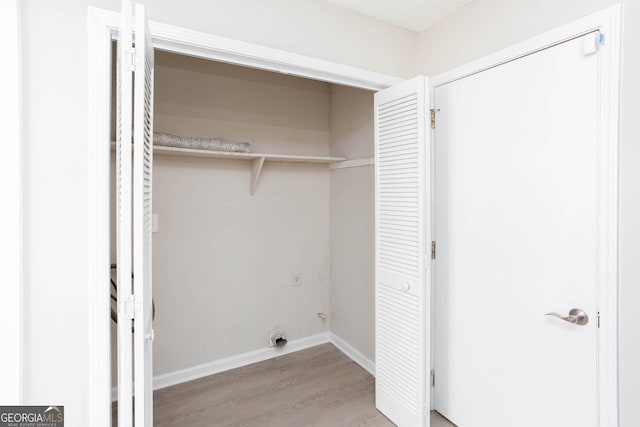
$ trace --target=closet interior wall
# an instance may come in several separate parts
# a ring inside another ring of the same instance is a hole
[[[335,169],[331,171],[331,293],[332,331],[368,359],[374,361],[375,336],[374,239],[375,226],[374,217],[374,166],[369,165],[352,168]],[[351,159],[370,158],[374,157],[374,117],[373,92],[337,85],[331,85],[331,155]]]
[[[291,341],[331,330],[335,319],[336,333],[373,360],[373,167],[332,170],[325,165],[265,162],[255,194],[250,196],[250,165],[249,161],[154,155],[153,212],[159,215],[158,232],[153,234],[153,292],[156,305],[154,355],[154,375],[169,373],[266,347],[271,329],[281,326]],[[340,155],[351,158],[370,156],[373,149],[373,92],[336,86],[327,83],[157,51],[155,69],[154,131],[189,136],[254,139],[253,152],[318,156]],[[112,190],[112,259],[115,263],[115,198]],[[115,381],[116,355],[115,328],[112,328],[112,377]],[[112,178],[115,174],[115,161],[112,155]],[[328,316],[324,321],[318,316],[320,311]]]

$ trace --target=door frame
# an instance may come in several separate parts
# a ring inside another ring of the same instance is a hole
[[[598,413],[600,426],[619,426],[619,420],[618,321],[618,226],[619,210],[618,206],[619,152],[619,105],[621,53],[621,34],[623,7],[619,4],[504,50],[438,75],[430,79],[430,108],[438,108],[434,103],[436,88],[537,52],[594,31],[599,31],[604,37],[598,65],[598,89],[599,104],[597,113],[599,124],[598,135],[597,222],[597,300],[599,325],[597,340],[598,370],[597,374],[599,408]],[[432,142],[432,174],[434,170],[435,159]],[[434,347],[434,323],[432,318],[432,350]],[[432,176],[431,194],[435,194],[435,181]],[[435,281],[434,268],[431,268],[432,285]],[[433,221],[431,233],[435,233],[436,226]],[[435,141],[435,129],[433,129],[431,141]],[[432,314],[435,301],[432,294]]]
[[[112,56],[111,41],[117,38],[121,13],[87,6],[88,68],[88,219],[89,232],[87,257],[88,269],[88,315],[90,375],[88,393],[89,419],[106,427],[111,426],[110,287],[110,186],[111,66]],[[254,68],[371,90],[379,90],[387,88],[405,80],[400,78],[311,57],[151,21],[150,29],[155,49]]]
[[[3,155],[0,159],[0,192],[3,196],[3,208],[0,214],[0,260],[0,282],[4,293],[0,307],[0,335],[4,349],[0,355],[0,377],[2,381],[0,388],[0,401],[4,404],[18,405],[23,403],[23,266],[22,201],[23,193],[22,170],[22,99],[21,78],[22,80],[20,0],[10,0],[0,3],[0,35],[6,55],[5,64],[0,71],[0,86],[4,95],[2,114],[7,119],[3,144]]]

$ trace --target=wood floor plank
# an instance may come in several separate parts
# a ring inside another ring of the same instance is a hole
[[[331,344],[325,344],[308,349],[159,390],[154,393],[154,425],[163,427],[176,426],[207,427],[213,426],[228,427],[292,427],[315,426],[367,426],[376,427],[395,426],[376,409],[374,400],[375,382],[372,376]],[[436,413],[432,413],[432,427],[449,427],[454,426]],[[115,406],[113,426],[117,425]]]

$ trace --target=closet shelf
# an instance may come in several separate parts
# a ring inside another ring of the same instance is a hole
[[[250,194],[254,196],[264,163],[268,161],[273,162],[308,163],[325,164],[330,164],[346,160],[345,158],[333,157],[309,156],[280,155],[274,154],[250,153],[221,152],[160,146],[154,146],[154,153],[162,155],[185,156],[224,159],[247,160],[251,160],[251,171]]]
[[[221,152],[161,146],[154,146],[154,154],[179,156],[212,158],[246,160],[252,160],[264,158],[264,161],[271,162],[311,163],[327,164],[346,160],[346,158],[337,157],[319,156],[284,155],[276,154],[254,153]]]
[[[288,155],[273,154],[255,153],[220,152],[214,151],[182,148],[161,146],[154,146],[154,154],[162,155],[224,159],[251,161],[251,171],[250,194],[254,194],[265,162],[311,163],[320,164],[334,164],[348,160],[342,157],[314,156]],[[115,148],[115,142],[112,142],[112,148]]]

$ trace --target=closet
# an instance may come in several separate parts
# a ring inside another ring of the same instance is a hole
[[[158,377],[268,347],[272,331],[279,328],[291,342],[331,331],[372,361],[374,357],[374,93],[369,91],[170,53],[155,51],[154,131],[182,136],[217,137],[251,142],[251,153],[221,153],[156,146],[153,162],[153,294],[155,302],[153,376]],[[112,140],[115,140],[116,76],[114,47]],[[115,261],[115,195],[112,187],[112,257]],[[112,356],[115,386],[116,341],[113,327]],[[112,157],[112,178],[115,174],[115,151]]]

